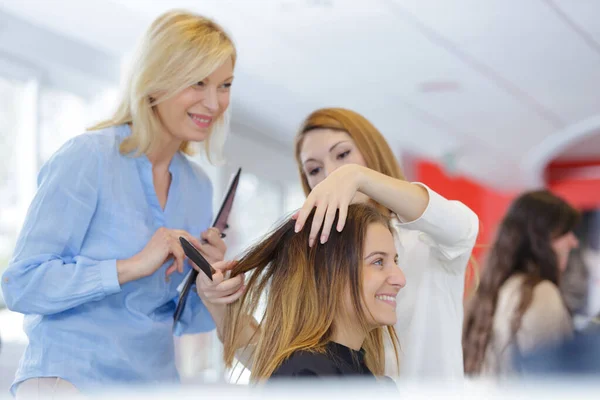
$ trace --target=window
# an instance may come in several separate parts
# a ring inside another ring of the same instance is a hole
[[[239,185],[229,223],[230,228],[227,233],[228,243],[228,256],[232,257],[239,254],[266,234],[274,227],[276,222],[280,221],[283,215],[283,195],[282,190],[278,183],[259,178],[252,174],[244,172],[241,176]]]
[[[39,132],[40,166],[46,161],[67,141],[77,135],[83,133],[85,129],[86,113],[86,101],[82,98],[76,95],[66,92],[54,89],[42,89],[40,95],[39,124]]]
[[[0,76],[0,115],[0,155],[2,162],[0,166],[0,273],[4,270],[12,254],[20,222],[16,217],[19,204],[19,192],[18,179],[14,172],[18,166],[17,148],[19,116],[22,112],[23,104],[22,98],[25,91],[25,83],[14,80],[9,80]]]
[[[93,124],[109,117],[117,101],[117,91],[113,88],[109,88],[89,100],[72,93],[52,88],[43,88],[40,92],[39,131],[40,166],[46,161],[68,140],[84,132]]]

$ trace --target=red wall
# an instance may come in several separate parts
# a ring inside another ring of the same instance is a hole
[[[512,193],[501,193],[485,187],[469,179],[459,176],[454,177],[447,175],[437,164],[421,160],[416,162],[414,172],[416,180],[424,183],[443,196],[449,199],[461,201],[471,208],[478,216],[480,220],[479,234],[473,254],[478,264],[482,264],[486,248],[491,244],[494,238],[496,228],[501,220],[511,202],[516,195]],[[472,270],[467,277],[467,287],[472,282]]]
[[[600,160],[581,160],[573,162],[556,162],[550,163],[546,169],[546,181],[548,186],[553,192],[562,197],[568,202],[581,209],[596,209],[600,208]]]

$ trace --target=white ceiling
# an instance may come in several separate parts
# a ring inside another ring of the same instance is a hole
[[[577,146],[577,136],[566,145],[561,135],[575,125],[598,131],[600,127],[581,123],[600,115],[600,0],[344,0],[179,0],[85,0],[0,0],[1,9],[115,55],[126,55],[149,22],[161,12],[174,7],[187,8],[214,18],[229,30],[237,43],[239,55],[233,105],[236,118],[291,148],[292,138],[299,123],[313,109],[325,106],[341,106],[357,110],[369,118],[386,136],[399,154],[404,151],[439,160],[454,156],[459,171],[499,188],[512,189],[540,183],[539,169],[530,168],[532,153],[543,163],[546,152],[562,158],[600,156],[600,136],[582,133],[586,142]]]

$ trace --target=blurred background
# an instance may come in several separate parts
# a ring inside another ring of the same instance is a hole
[[[422,181],[446,197],[463,201],[478,214],[482,225],[474,255],[480,262],[510,201],[524,189],[547,187],[584,212],[585,218],[578,232],[582,245],[572,257],[564,284],[565,298],[577,324],[585,328],[600,313],[600,53],[600,0],[215,0],[193,1],[142,0],[0,0],[0,274],[6,266],[30,201],[36,189],[36,176],[42,164],[67,140],[111,113],[119,92],[120,77],[137,39],[156,16],[170,8],[186,8],[216,19],[231,33],[239,48],[232,99],[233,123],[227,146],[227,165],[217,168],[198,158],[213,181],[217,207],[232,173],[240,165],[244,170],[228,233],[229,256],[234,256],[264,233],[283,216],[301,206],[303,197],[293,156],[293,138],[303,117],[318,107],[337,106],[353,109],[365,115],[386,136],[410,180]],[[210,334],[180,340],[180,367],[184,381],[220,381],[224,376],[218,340]],[[26,340],[21,327],[23,317],[5,310],[0,299],[0,391],[9,386]]]

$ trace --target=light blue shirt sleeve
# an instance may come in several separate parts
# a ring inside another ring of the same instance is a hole
[[[118,280],[115,260],[93,260],[80,255],[80,250],[98,201],[99,177],[102,171],[101,158],[92,141],[84,137],[80,137],[67,143],[42,167],[38,180],[38,190],[28,211],[24,225],[17,241],[14,256],[2,278],[2,288],[7,308],[21,313],[46,315],[62,312],[87,302],[96,301],[121,290]]]

